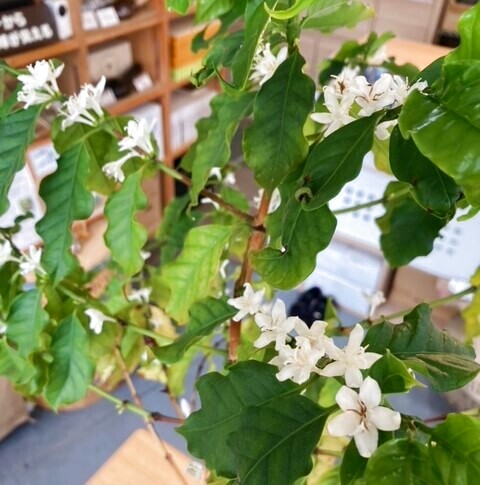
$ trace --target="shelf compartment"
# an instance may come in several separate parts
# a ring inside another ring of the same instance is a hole
[[[165,93],[166,89],[162,84],[157,84],[145,91],[132,94],[119,100],[114,104],[105,108],[113,115],[120,115],[132,110],[141,105],[155,100],[159,100]]]

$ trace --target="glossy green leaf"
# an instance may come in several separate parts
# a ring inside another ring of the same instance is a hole
[[[28,147],[34,138],[34,133],[37,120],[40,111],[38,107],[33,107],[26,110],[20,110],[4,118],[0,118],[0,216],[9,208],[8,193],[11,185],[16,173],[24,167],[25,163],[25,154]]]
[[[309,10],[307,15],[303,21],[302,26],[305,29],[312,29],[317,30],[323,33],[330,33],[339,28],[347,27],[352,28],[360,22],[368,19],[374,16],[374,10],[367,6],[363,2],[356,0],[317,0]]]
[[[340,469],[340,473],[341,485],[355,485],[363,478],[368,461],[369,460],[359,455],[354,439],[351,440],[344,453]]]
[[[55,283],[59,283],[78,266],[78,262],[71,252],[73,237],[71,231],[71,226],[74,221],[87,219],[92,213],[94,208],[93,196],[86,188],[88,178],[89,160],[86,148],[81,144],[77,144],[61,155],[58,161],[58,167],[56,171],[44,179],[40,186],[40,195],[46,206],[46,212],[43,218],[36,225],[37,232],[42,237],[45,247],[42,258],[42,265]]]
[[[93,378],[94,367],[88,353],[88,340],[87,333],[78,319],[74,314],[60,323],[53,336],[51,350],[53,359],[48,372],[48,381],[45,391],[45,397],[55,411],[61,406],[76,402],[84,397]]]
[[[277,371],[275,367],[256,361],[245,361],[230,367],[226,375],[215,372],[202,377],[196,384],[201,400],[202,406],[201,410],[192,414],[178,430],[181,435],[187,440],[190,453],[206,462],[209,469],[213,470],[219,475],[232,478],[236,476],[235,453],[227,445],[227,439],[230,434],[239,429],[242,414],[246,407],[266,404],[283,396],[299,393],[301,388],[290,381],[280,382],[275,376]]]
[[[446,57],[446,62],[450,62],[465,59],[480,59],[480,5],[478,4],[463,13],[458,24],[458,30],[460,38],[460,45]]]
[[[203,337],[209,335],[221,324],[225,322],[235,315],[237,311],[234,309],[223,300],[219,300],[215,298],[211,297],[193,304],[190,309],[190,319],[185,332],[180,338],[170,345],[158,348],[154,350],[156,357],[161,361],[170,364],[177,362],[182,358],[186,350],[196,343]]]
[[[305,158],[308,148],[308,143],[303,133],[303,129],[308,115],[313,108],[314,96],[314,82],[301,71],[305,61],[297,50],[289,58],[280,65],[271,79],[263,85],[254,103],[254,122],[245,130],[244,145],[245,161],[254,173],[256,181],[270,192],[279,185],[286,176]]]
[[[480,60],[467,60],[444,65],[442,81],[434,85],[433,95],[426,95],[414,91],[407,99],[399,118],[399,125],[404,137],[412,136],[420,152],[454,180],[458,185],[462,186],[468,201],[474,206],[480,206]]]
[[[192,2],[192,0],[167,0],[167,6],[168,8],[173,10],[180,14],[186,14]]]
[[[336,218],[326,205],[316,210],[308,211],[304,210],[304,204],[292,198],[285,209],[281,242],[283,249],[277,249],[270,247],[250,254],[250,259],[255,269],[265,281],[276,288],[285,289],[293,288],[306,279],[314,271],[316,264],[316,256],[328,246],[333,236],[336,226]]]
[[[41,346],[41,335],[49,321],[49,317],[42,305],[42,292],[38,289],[35,289],[22,293],[15,299],[11,307],[7,320],[7,339],[14,344],[21,357],[25,357]]]
[[[233,83],[238,90],[242,90],[245,88],[253,62],[257,47],[269,19],[268,14],[265,9],[265,5],[273,6],[277,0],[249,0],[246,8],[244,17],[245,27],[244,41],[238,50],[232,62],[232,71]]]
[[[14,385],[24,385],[29,383],[34,376],[36,371],[34,366],[26,359],[21,357],[17,351],[8,345],[5,338],[0,339],[0,375],[9,379]]]
[[[432,251],[434,242],[439,235],[440,230],[448,223],[449,219],[442,219],[428,212],[418,205],[411,194],[397,198],[386,203],[386,213],[376,220],[381,232],[380,243],[382,251],[390,266],[395,267],[406,265],[417,257],[427,255]],[[386,198],[405,188],[404,183],[391,182],[385,192]]]
[[[300,13],[308,8],[318,0],[296,0],[289,8],[276,10],[269,8],[266,4],[265,8],[268,13],[272,18],[280,20],[287,20],[292,18],[300,14]]]
[[[199,23],[215,20],[219,17],[227,12],[233,7],[235,0],[196,0],[196,21]]]
[[[396,357],[387,349],[386,353],[383,357],[373,364],[369,371],[369,376],[378,382],[379,385],[383,394],[398,393],[402,393],[407,392],[413,388],[421,385],[412,375],[409,371],[405,363]]]
[[[187,236],[183,250],[178,258],[164,267],[162,273],[162,278],[171,290],[171,294],[166,309],[167,313],[180,323],[188,322],[188,312],[192,304],[197,302],[211,295],[213,282],[219,271],[220,259],[224,248],[230,237],[232,228],[218,225],[208,225],[192,229]]]
[[[118,191],[110,197],[105,206],[105,213],[108,223],[108,227],[104,237],[107,245],[111,252],[112,259],[119,264],[126,276],[132,276],[140,271],[144,264],[144,260],[140,253],[148,238],[148,233],[144,226],[137,219],[137,213],[146,207],[147,199],[142,189],[142,169],[128,176]]]
[[[462,311],[462,316],[465,323],[465,334],[467,341],[471,341],[474,337],[480,335],[480,293],[478,290],[473,296],[472,300],[469,303]],[[475,286],[480,286],[480,267],[474,275],[471,280],[471,284]]]
[[[188,214],[187,209],[190,199],[189,194],[172,199],[165,209],[162,221],[157,233],[157,238],[160,245],[160,258],[163,265],[173,260],[181,251],[188,233],[197,223],[200,216],[200,212],[192,211]]]
[[[445,392],[460,388],[472,380],[480,370],[480,366],[474,361],[475,355],[473,348],[459,341],[445,332],[436,329],[430,319],[431,309],[425,304],[421,304],[405,316],[402,324],[395,325],[385,321],[370,328],[363,343],[370,351],[382,354],[388,350],[395,356],[403,361],[407,366],[427,377],[436,391]]]
[[[431,485],[436,482],[433,476],[427,447],[419,442],[408,439],[395,439],[387,442],[378,448],[368,461],[365,474],[365,481],[366,485],[404,485],[408,484],[423,485]]]
[[[239,482],[246,485],[262,485],[268,483],[283,485],[293,484],[298,478],[308,475],[312,469],[312,462],[311,455],[319,440],[326,421],[332,409],[324,409],[303,396],[298,395],[274,400],[266,404],[249,407],[242,413],[239,429],[226,441],[234,451]]]
[[[445,422],[436,427],[432,433],[432,438],[429,444],[430,460],[438,478],[436,483],[444,485],[475,485],[480,475],[480,421],[475,418],[458,414],[448,416]]]
[[[191,198],[193,206],[197,204],[200,193],[207,183],[212,167],[222,168],[230,161],[231,151],[231,141],[241,121],[250,114],[252,110],[255,93],[243,93],[238,96],[231,96],[224,94],[214,97],[211,103],[212,111],[210,117],[198,123],[197,127],[199,135],[198,140],[191,149],[188,157],[193,157],[191,165],[192,177]]]
[[[313,196],[306,205],[306,210],[314,210],[324,205],[338,194],[346,183],[356,178],[360,172],[364,157],[372,149],[375,126],[378,120],[378,115],[360,119],[345,126],[333,133],[313,148],[307,159],[303,173],[304,185],[310,189]]]
[[[395,127],[392,133],[390,141],[390,164],[393,174],[401,181],[411,184],[413,188],[412,192],[420,205],[427,211],[435,214],[441,217],[445,217],[451,210],[455,208],[455,204],[460,194],[460,189],[453,180],[423,155],[418,149],[412,139],[407,140],[403,138],[398,127]]]

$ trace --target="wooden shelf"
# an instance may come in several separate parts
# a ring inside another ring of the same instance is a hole
[[[111,106],[105,107],[111,114],[116,115],[123,114],[127,112],[132,110],[141,105],[152,101],[157,100],[164,94],[166,90],[161,84],[157,84],[150,89],[142,92],[138,92],[131,95],[127,97],[120,99],[118,102]]]
[[[6,57],[5,60],[8,64],[15,68],[19,68],[24,67],[40,59],[46,59],[57,58],[65,54],[76,51],[79,46],[78,40],[74,38],[43,46]]]
[[[113,27],[109,28],[86,32],[85,35],[86,44],[89,46],[100,44],[105,42],[156,26],[161,22],[161,17],[158,12],[152,9],[147,9],[135,14],[132,18],[123,21],[119,24]]]
[[[193,86],[189,78],[183,80],[175,82],[176,81],[171,81],[169,87],[171,91],[173,91],[187,87]]]

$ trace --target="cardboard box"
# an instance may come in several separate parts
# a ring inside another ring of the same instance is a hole
[[[29,420],[29,414],[25,403],[23,399],[19,394],[15,392],[9,381],[5,377],[0,377],[0,441],[4,438],[16,428],[22,424]]]

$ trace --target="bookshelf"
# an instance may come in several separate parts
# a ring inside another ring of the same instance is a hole
[[[62,90],[67,93],[77,92],[82,84],[90,82],[88,63],[89,53],[102,46],[123,39],[128,40],[132,43],[134,62],[139,63],[150,76],[153,82],[152,87],[120,99],[114,105],[107,107],[108,111],[115,115],[125,114],[147,103],[154,102],[162,105],[164,147],[165,151],[164,163],[170,166],[189,149],[188,143],[179,150],[172,150],[170,129],[171,109],[171,99],[174,92],[190,85],[188,80],[173,82],[171,74],[170,43],[170,30],[173,23],[181,17],[167,10],[166,0],[150,0],[148,4],[136,12],[129,18],[112,27],[88,31],[82,29],[82,2],[78,0],[68,0],[74,36],[70,39],[57,42],[9,56],[4,60],[16,68],[21,68],[37,60],[57,58],[65,62],[65,70],[60,81]],[[103,244],[104,221],[95,220],[88,221],[90,237],[83,245],[79,258],[89,269],[108,257],[108,253]],[[160,220],[161,210],[174,196],[175,186],[172,179],[160,174],[156,188],[156,195],[160,200],[151,201],[151,208],[156,210]],[[39,137],[39,141],[47,139],[49,133],[44,131]],[[152,214],[145,217],[151,224]],[[152,182],[148,180],[147,184],[152,190]]]

